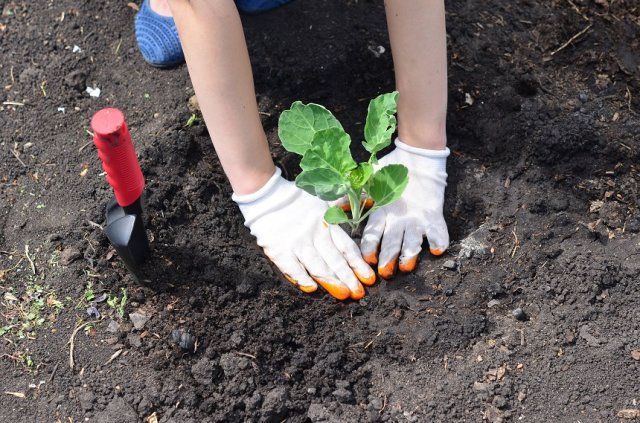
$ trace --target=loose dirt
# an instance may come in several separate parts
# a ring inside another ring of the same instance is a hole
[[[293,289],[266,260],[245,227],[202,121],[186,125],[192,113],[187,102],[193,94],[185,66],[163,71],[148,67],[136,50],[133,29],[134,10],[125,2],[60,2],[4,1],[0,21],[0,102],[0,421],[49,422],[359,422],[363,421],[458,422],[613,422],[639,415],[639,291],[640,7],[632,0],[517,1],[505,0],[447,2],[449,57],[449,184],[446,196],[446,215],[453,242],[444,258],[424,257],[414,273],[377,283],[360,302],[338,302],[323,293],[307,296]],[[299,171],[294,157],[286,154],[277,139],[277,116],[295,100],[321,103],[334,111],[350,133],[361,133],[368,99],[395,88],[382,1],[298,0],[274,12],[243,18],[254,70],[258,100],[274,158],[290,179]],[[147,182],[145,217],[153,253],[147,267],[151,287],[140,287],[129,276],[103,234],[105,206],[111,195],[88,131],[91,114],[108,105],[124,110]],[[97,303],[101,318],[87,316],[88,303],[104,292],[111,300]],[[95,319],[74,336],[74,369],[69,367],[69,339],[77,326]],[[90,97],[85,88],[101,88],[99,98]]]

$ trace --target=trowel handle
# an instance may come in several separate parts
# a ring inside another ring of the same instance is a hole
[[[94,142],[98,150],[98,155],[102,161],[107,181],[113,188],[117,203],[122,207],[130,206],[138,200],[142,194],[144,187],[144,179],[128,129],[122,112],[114,108],[106,108],[97,112],[90,121],[94,134]]]

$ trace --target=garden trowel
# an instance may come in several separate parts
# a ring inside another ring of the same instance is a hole
[[[149,244],[142,218],[142,195],[144,188],[144,179],[128,129],[122,112],[114,108],[106,108],[97,112],[90,121],[94,134],[94,142],[98,150],[98,155],[102,161],[107,181],[113,189],[115,195],[107,205],[106,214],[106,235],[129,270],[138,282],[142,281],[141,266],[149,248]]]

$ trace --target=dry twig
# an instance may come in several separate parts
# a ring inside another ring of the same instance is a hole
[[[373,343],[377,337],[379,337],[382,333],[382,331],[380,331],[374,338],[365,345],[364,350],[368,349]]]
[[[99,321],[96,320],[92,321],[86,322],[76,327],[72,333],[70,339],[67,344],[68,345],[70,346],[69,353],[69,364],[71,369],[73,369],[75,364],[74,359],[75,337],[78,332],[87,325],[96,323]]]
[[[516,229],[515,226],[511,233],[513,236],[514,240],[514,244],[511,255],[509,256],[512,258],[515,256],[516,252],[520,245],[518,237],[516,231]]]
[[[247,353],[239,352],[235,352],[235,354],[246,357],[250,358],[254,360],[257,360],[257,357],[253,355]]]
[[[591,21],[584,29],[577,33],[557,49],[550,53],[550,56],[553,56],[563,50],[567,47],[574,41],[583,35],[588,31],[590,30],[593,25]]]
[[[60,363],[58,361],[54,367],[51,374],[49,378],[49,382],[52,382],[55,376]]]
[[[119,349],[105,362],[105,366],[109,364],[121,355],[123,351],[123,349]]]
[[[27,245],[25,245],[25,255],[30,264],[33,274],[36,275],[36,270],[35,265],[32,259],[30,258],[29,253],[29,246]]]
[[[26,168],[27,167],[25,163],[22,161],[17,153],[17,152],[12,149],[10,151],[14,156],[20,163],[22,166]]]

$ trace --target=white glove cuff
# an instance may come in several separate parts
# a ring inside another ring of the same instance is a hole
[[[401,150],[417,155],[425,157],[434,158],[447,158],[450,154],[450,150],[446,146],[444,150],[433,150],[414,147],[404,143],[398,138],[396,138],[395,143],[396,147]]]
[[[304,192],[296,188],[294,184],[281,177],[281,169],[277,167],[274,174],[263,187],[253,193],[245,195],[232,194],[232,200],[237,203],[245,219],[245,226],[250,227],[255,221],[264,216],[275,211],[279,210],[293,202],[296,196]]]
[[[275,171],[272,177],[268,180],[266,184],[255,192],[250,194],[240,195],[234,193],[232,196],[232,200],[239,204],[247,204],[255,201],[265,196],[276,186],[279,181],[281,174],[281,168],[276,167]]]

